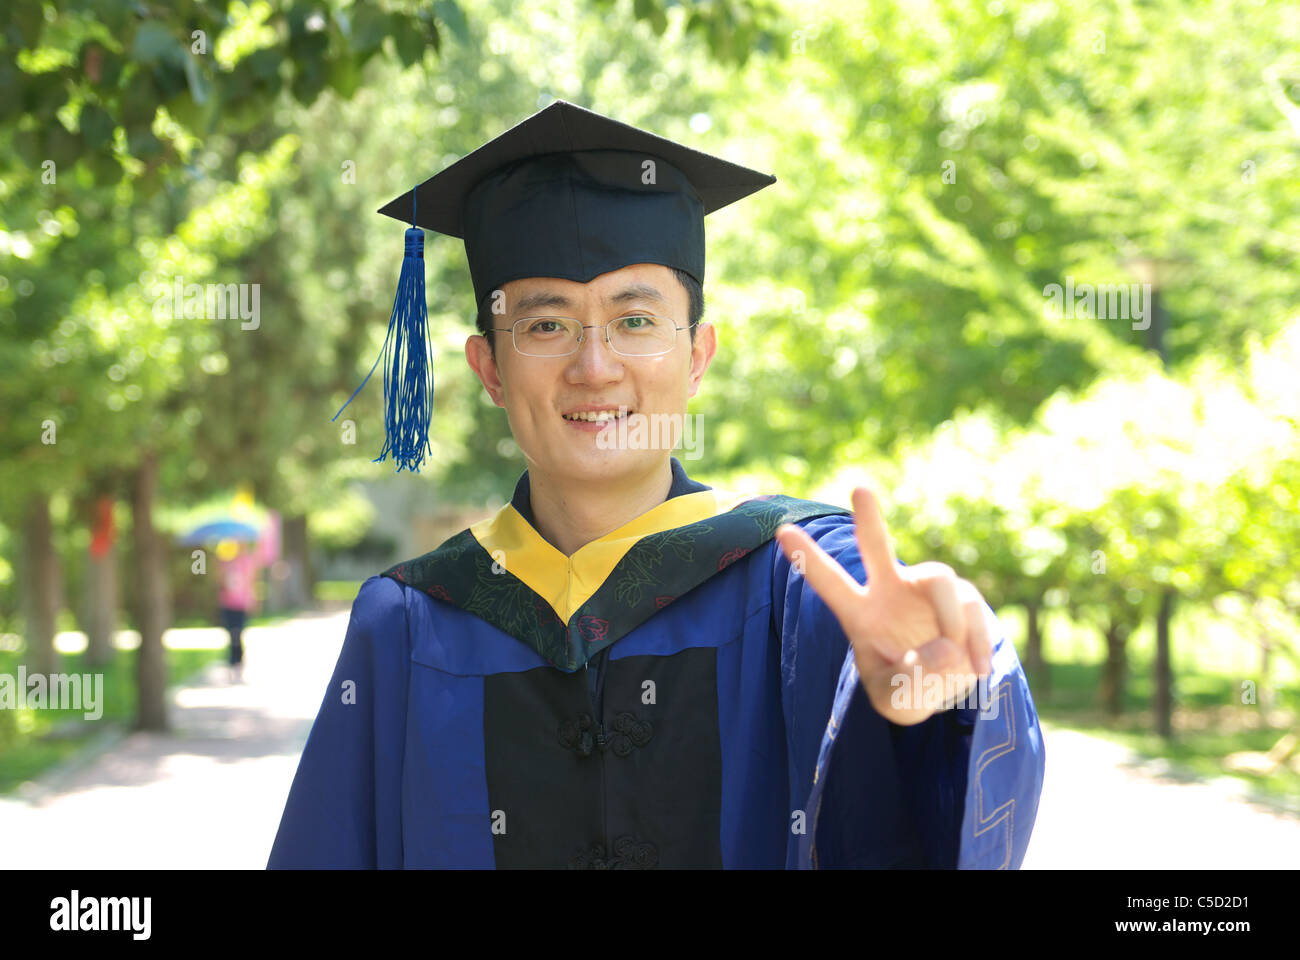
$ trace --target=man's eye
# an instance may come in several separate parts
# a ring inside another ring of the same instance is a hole
[[[553,333],[557,332],[561,329],[561,325],[558,321],[551,319],[539,320],[529,325],[527,333]]]
[[[640,315],[636,316],[621,318],[620,322],[626,329],[638,332],[653,329],[657,324],[656,319],[648,316]]]

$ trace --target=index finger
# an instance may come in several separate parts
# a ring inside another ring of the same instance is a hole
[[[865,589],[802,528],[793,524],[784,524],[775,532],[778,542],[791,560],[795,561],[793,554],[797,551],[802,554],[800,569],[815,592],[843,623],[859,603]]]
[[[853,489],[852,498],[855,514],[855,533],[867,575],[869,587],[873,579],[897,574],[897,562],[877,498],[871,488],[860,486]]]

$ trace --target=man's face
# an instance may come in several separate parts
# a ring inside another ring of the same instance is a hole
[[[710,324],[699,325],[693,347],[688,329],[677,331],[672,349],[666,355],[633,357],[616,354],[606,342],[603,326],[619,318],[650,313],[685,329],[688,322],[688,294],[669,268],[656,264],[635,264],[598,276],[586,284],[555,278],[526,278],[503,284],[506,314],[494,315],[495,361],[484,336],[472,335],[466,343],[466,358],[495,403],[506,409],[511,431],[531,471],[575,483],[609,481],[651,472],[671,455],[671,448],[656,440],[662,433],[650,425],[677,423],[676,436],[685,420],[688,399],[694,396],[716,349],[716,333]],[[588,327],[576,353],[560,357],[523,356],[515,350],[509,330],[517,319],[540,316],[569,317]],[[565,415],[593,408],[617,411],[624,406],[632,417],[625,426],[625,437],[634,441],[639,417],[648,443],[618,443],[619,423],[603,427],[567,419]]]

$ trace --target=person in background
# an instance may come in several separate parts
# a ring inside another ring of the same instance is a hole
[[[218,557],[221,561],[219,599],[221,624],[230,634],[229,657],[229,682],[243,683],[243,661],[242,634],[249,612],[256,608],[256,576],[260,565],[253,549],[242,546],[232,541],[226,541],[218,546]]]

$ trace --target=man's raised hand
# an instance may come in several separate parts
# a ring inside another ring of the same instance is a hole
[[[865,486],[853,490],[855,532],[868,583],[860,584],[800,527],[786,523],[776,530],[776,539],[789,558],[800,567],[814,591],[833,612],[853,647],[861,681],[876,711],[898,725],[911,725],[929,718],[938,708],[921,696],[926,676],[940,676],[946,689],[963,698],[975,683],[976,675],[990,673],[991,639],[984,601],[972,583],[959,578],[948,565],[932,561],[902,568],[897,562],[876,496]],[[909,697],[893,697],[896,675],[905,674]],[[913,683],[914,665],[921,666],[921,686]]]

